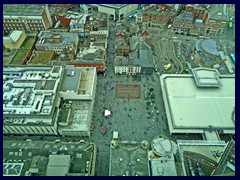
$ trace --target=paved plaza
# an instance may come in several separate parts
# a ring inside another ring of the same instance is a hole
[[[97,170],[96,175],[103,176],[108,176],[109,164],[110,142],[112,138],[112,131],[118,131],[120,140],[131,140],[138,141],[146,140],[150,142],[156,135],[162,134],[170,137],[166,119],[159,78],[156,74],[149,76],[139,76],[115,75],[113,66],[114,54],[115,32],[114,28],[109,35],[109,40],[107,68],[104,76],[99,74],[98,79],[95,102],[93,123],[94,121],[94,127],[92,136],[90,139],[95,142],[98,148],[97,161]],[[115,96],[116,91],[122,92],[127,90],[127,94],[134,90],[135,97],[139,95],[139,99],[120,99]],[[145,99],[143,95],[145,91],[149,91],[149,87],[153,89],[154,99],[149,98]],[[112,113],[111,117],[106,119],[103,115],[104,109],[111,109]],[[107,126],[107,133],[104,135],[101,134],[101,129],[102,125]],[[110,29],[114,24],[110,23]]]

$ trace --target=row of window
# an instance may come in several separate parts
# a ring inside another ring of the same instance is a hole
[[[84,64],[82,65],[76,65],[79,67],[92,67],[105,68],[101,65],[90,65]]]
[[[40,23],[43,21],[41,20],[33,20],[19,19],[4,19],[3,22],[27,22],[36,23]]]
[[[54,134],[54,132],[51,127],[47,127],[35,126],[36,127],[28,126],[4,126],[3,131],[4,129],[4,133],[39,133],[50,134]]]
[[[4,24],[4,26],[9,27],[7,26],[12,27],[21,27],[24,25],[22,24]],[[28,24],[30,28],[31,27],[43,27],[43,24]]]
[[[31,27],[34,27],[32,26],[37,27],[43,27],[43,24],[27,24]]]
[[[40,28],[42,27],[38,28],[30,28],[30,30],[36,30],[34,31],[40,30],[44,30],[44,28]]]
[[[4,26],[9,26],[12,27],[10,26],[16,27],[14,26],[19,27],[20,26],[21,27],[24,25],[22,24],[4,24]]]
[[[22,27],[17,27],[19,28],[13,27],[4,27],[4,30],[24,30],[24,28]]]
[[[69,49],[74,47],[71,46],[67,46],[61,47],[52,47],[54,46],[48,48],[52,50],[59,51],[64,50],[65,48]]]

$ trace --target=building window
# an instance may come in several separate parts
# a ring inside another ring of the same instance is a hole
[[[206,34],[210,34],[212,28],[208,27],[206,31]]]

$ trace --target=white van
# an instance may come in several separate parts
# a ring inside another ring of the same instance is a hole
[[[118,131],[113,131],[113,140],[118,140]]]

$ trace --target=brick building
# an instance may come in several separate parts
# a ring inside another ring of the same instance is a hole
[[[169,20],[171,13],[171,7],[169,6],[157,5],[159,6],[153,6],[147,9],[142,11],[142,20],[143,26],[144,28],[149,30],[152,31],[156,29],[161,29],[166,25]]]
[[[54,51],[58,54],[60,54],[67,50],[71,53],[76,54],[77,48],[78,43],[79,39],[77,35],[78,34],[66,32],[58,33],[59,32],[41,31],[39,35],[39,39],[37,42],[35,46],[37,50],[50,50]]]
[[[85,48],[80,51],[77,55],[77,59],[70,62],[70,64],[75,66],[78,67],[96,67],[96,70],[99,72],[104,72],[106,67],[105,63],[106,57],[106,52],[105,48],[104,48],[100,46],[90,46],[89,48]]]
[[[206,26],[206,35],[211,36],[222,36],[224,30],[227,25],[227,24],[229,20],[228,13],[228,8],[227,4],[213,4],[210,6],[209,13],[209,20]]]
[[[52,22],[49,10],[48,5],[40,4],[4,4],[3,7],[3,30],[5,34],[9,33],[13,30],[21,30],[37,32],[36,31],[46,30],[52,27]]]
[[[128,42],[127,43],[126,39],[122,38],[117,38],[116,40],[115,51],[117,54],[121,54],[127,56],[128,56],[129,52],[129,48],[130,50]]]

